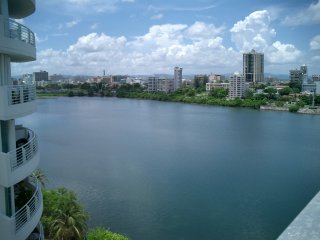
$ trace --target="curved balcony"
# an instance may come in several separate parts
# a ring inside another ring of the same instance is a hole
[[[44,232],[43,227],[41,223],[38,224],[38,225],[26,240],[44,240]]]
[[[18,19],[26,17],[34,13],[35,12],[36,4],[35,0],[9,0],[8,3],[9,14],[11,18],[12,17]]]
[[[19,62],[34,61],[36,58],[36,50],[35,46],[36,42],[35,39],[35,35],[30,29],[23,25],[11,19],[5,19],[3,16],[0,20],[1,25],[4,26],[3,32],[0,36],[0,52],[6,54],[10,56],[12,62]]]
[[[1,238],[6,239],[26,239],[34,230],[37,226],[39,224],[43,209],[43,202],[41,189],[40,185],[37,180],[34,180],[34,184],[32,197],[17,211],[15,213],[12,217],[8,217],[0,213],[0,226]]]
[[[13,185],[30,175],[33,171],[37,169],[39,163],[38,140],[36,134],[32,131],[26,128],[20,128],[16,130],[17,142],[22,144],[15,149],[7,153],[0,152],[0,185],[8,187]]]
[[[0,120],[8,120],[17,118],[25,116],[30,114],[36,111],[36,104],[34,100],[36,99],[36,89],[35,85],[13,85],[9,86],[0,86],[0,96],[3,96],[0,105]]]

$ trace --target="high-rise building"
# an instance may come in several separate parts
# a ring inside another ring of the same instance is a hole
[[[230,77],[229,82],[229,98],[232,99],[239,98],[243,98],[246,88],[245,79],[244,81],[244,76],[239,74],[240,73],[235,73]]]
[[[264,55],[263,53],[259,53],[254,50],[251,51],[251,52],[243,54],[243,73],[245,81],[245,82],[254,83],[263,82],[264,80]]]
[[[31,177],[32,173],[37,169],[39,163],[38,142],[38,138],[34,131],[20,125],[16,125],[15,118],[20,118],[32,113],[36,110],[36,92],[35,85],[29,84],[16,85],[12,80],[11,75],[11,62],[23,62],[34,61],[36,58],[35,35],[30,29],[13,19],[22,19],[34,13],[36,6],[35,0],[0,0],[0,113],[0,239],[9,240],[44,239],[40,220],[43,208],[43,202],[41,188],[36,178]]]
[[[182,88],[182,71],[183,69],[179,67],[175,67],[174,70],[174,83],[173,88],[174,86],[174,91],[180,88]]]
[[[38,81],[48,81],[49,79],[49,75],[47,71],[40,71],[38,72],[34,72],[33,75],[33,80],[37,82]]]
[[[290,82],[291,81],[298,81],[302,83],[307,83],[308,79],[308,73],[307,66],[305,65],[303,65],[299,68],[301,69],[294,69],[289,71]]]

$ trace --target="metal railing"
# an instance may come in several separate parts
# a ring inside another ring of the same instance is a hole
[[[36,99],[36,89],[35,85],[10,85],[12,86],[8,86],[8,101],[9,105],[12,105],[24,103],[32,101]]]
[[[8,153],[10,158],[11,170],[12,172],[18,168],[26,163],[34,157],[38,151],[38,140],[36,134],[32,131],[28,129],[28,142],[25,144],[13,150]]]
[[[11,38],[12,39],[16,39],[24,42],[33,46],[35,46],[35,35],[30,29],[23,25],[11,19],[9,19],[8,24],[7,37]]]
[[[37,179],[34,179],[35,189],[35,191],[33,195],[29,201],[20,209],[14,214],[15,222],[15,231],[16,233],[23,227],[32,219],[39,209],[41,205],[42,201],[42,196],[40,184],[39,184]]]
[[[44,240],[44,234],[43,227],[41,223],[39,223],[33,233],[31,233],[29,237],[25,240]]]
[[[44,240],[44,231],[43,227],[41,223],[39,223],[39,236],[38,240]]]

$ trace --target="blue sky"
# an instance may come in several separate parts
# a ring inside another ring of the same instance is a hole
[[[254,49],[265,53],[265,72],[279,74],[287,74],[290,69],[298,67],[303,64],[307,64],[309,68],[309,74],[320,74],[320,2],[308,0],[289,0],[285,1],[273,0],[196,0],[80,0],[45,0],[37,2],[37,9],[34,14],[21,21],[37,34],[37,61],[23,64],[15,64],[13,68],[13,75],[45,70],[52,74],[74,74],[101,75],[105,68],[107,74],[141,74],[172,73],[175,66],[183,67],[186,74],[201,73],[205,74],[214,73],[229,73],[242,70],[242,53]]]

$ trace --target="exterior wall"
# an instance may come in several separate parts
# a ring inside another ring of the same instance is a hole
[[[312,75],[312,80],[313,82],[320,81],[320,75]]]
[[[182,88],[182,71],[183,69],[179,67],[175,67],[174,70],[174,78],[173,89],[174,91],[180,88]]]
[[[244,76],[237,73],[234,74],[234,75],[230,77],[229,84],[230,82],[229,91],[229,98],[232,99],[239,98],[243,98],[246,88],[244,77]]]
[[[33,80],[37,82],[38,81],[49,81],[49,76],[48,72],[44,71],[39,71],[41,72],[34,72],[33,75]]]
[[[166,93],[174,91],[174,82],[172,79],[168,79],[155,77],[149,77],[148,80],[148,84],[147,91],[150,92],[166,92]]]
[[[250,82],[255,83],[264,81],[264,54],[262,53],[258,53],[254,50],[251,51],[251,52],[243,54],[243,74],[246,82]]]
[[[303,78],[302,78],[303,76],[300,70],[296,69],[292,70],[290,70],[289,73],[290,77],[290,81],[298,81],[302,82]]]
[[[42,213],[43,203],[41,189],[35,179],[35,187],[29,180],[30,174],[38,167],[39,159],[37,139],[33,132],[21,126],[15,126],[15,119],[33,113],[36,109],[35,101],[36,93],[35,86],[25,84],[19,85],[15,85],[11,79],[11,62],[24,62],[36,60],[35,36],[33,32],[25,26],[10,18],[23,18],[31,14],[35,11],[35,0],[0,0],[0,227],[0,228],[1,239],[12,240],[23,240],[28,239],[33,230],[38,226]],[[18,210],[15,204],[17,197],[24,193],[22,187],[19,192],[14,190],[20,186],[20,181],[23,181],[24,187],[32,191],[33,195],[20,205]]]
[[[220,88],[228,89],[229,87],[229,83],[206,83],[206,91],[210,91],[215,89]]]

